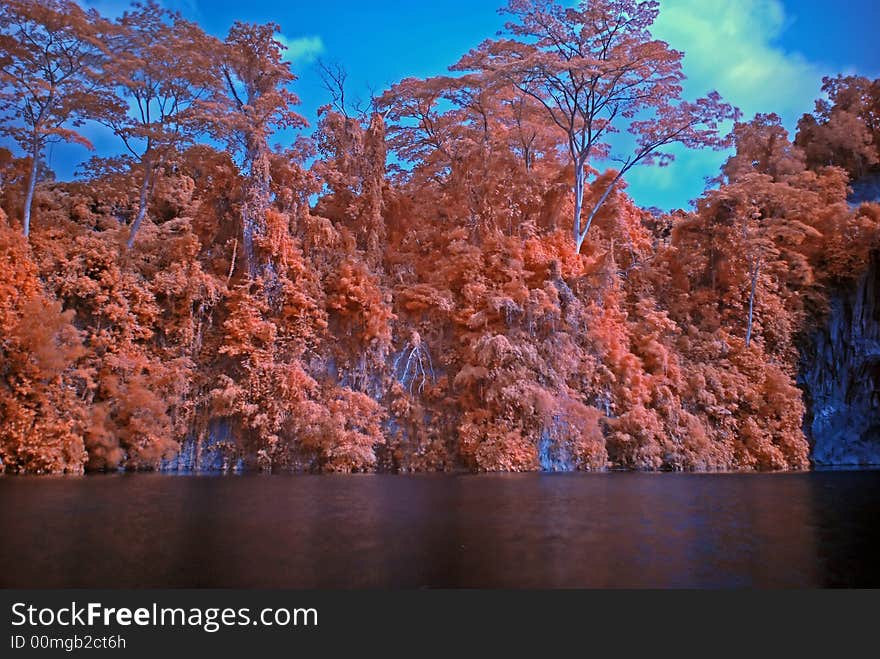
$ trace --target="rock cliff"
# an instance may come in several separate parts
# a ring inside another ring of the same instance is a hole
[[[875,253],[866,272],[851,286],[834,293],[830,301],[830,312],[824,327],[814,332],[804,352],[800,383],[805,392],[809,411],[804,425],[812,446],[812,455],[815,466],[880,465],[880,298],[880,254]]]

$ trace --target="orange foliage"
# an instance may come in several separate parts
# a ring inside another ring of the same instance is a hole
[[[0,264],[3,274],[0,284],[0,315],[2,382],[0,389],[0,459],[8,471],[33,473],[82,472],[87,457],[82,434],[90,419],[76,392],[77,387],[89,376],[77,366],[84,353],[79,333],[71,323],[73,311],[61,312],[61,305],[43,292],[36,267],[29,257],[26,240],[6,224],[5,214],[0,211]]]

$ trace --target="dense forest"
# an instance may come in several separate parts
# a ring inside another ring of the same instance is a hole
[[[880,204],[848,204],[849,185],[880,169],[880,81],[854,76],[826,77],[813,113],[804,114],[792,139],[773,113],[746,118],[714,92],[694,101],[682,98],[682,53],[651,37],[657,2],[594,0],[569,9],[551,0],[509,0],[506,30],[453,62],[448,76],[404,80],[360,105],[349,103],[342,66],[324,66],[328,104],[309,120],[297,113],[296,81],[273,24],[234,23],[223,41],[155,3],[137,4],[113,21],[68,0],[6,0],[0,8],[0,130],[16,148],[0,152],[0,471],[29,474],[158,468],[176,456],[184,442],[222,452],[227,468],[324,471],[527,470],[550,469],[776,470],[809,468],[810,443],[804,433],[805,400],[796,382],[802,341],[827,314],[830,291],[863,273],[880,240]],[[692,211],[661,212],[638,207],[626,193],[626,174],[634,167],[666,165],[679,147],[733,150]],[[89,145],[88,126],[109,127],[122,155],[90,158],[72,181],[58,181],[45,165],[46,149],[59,140]]]

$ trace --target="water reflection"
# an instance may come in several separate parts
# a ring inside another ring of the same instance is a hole
[[[0,565],[16,567],[0,571],[0,587],[355,587],[781,587],[835,585],[880,586],[878,520],[880,516],[880,471],[771,475],[578,474],[479,476],[233,477],[223,478],[132,475],[63,479],[0,478]]]

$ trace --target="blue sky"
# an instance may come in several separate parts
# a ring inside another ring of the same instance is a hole
[[[750,116],[757,112],[777,112],[791,131],[802,113],[811,109],[823,76],[841,72],[880,76],[880,50],[875,46],[880,4],[875,0],[849,0],[837,4],[821,0],[661,0],[661,14],[653,33],[685,53],[686,95],[691,98],[715,89]],[[303,102],[300,111],[312,122],[317,108],[328,100],[313,64],[318,57],[344,65],[349,74],[349,94],[367,96],[371,87],[380,91],[405,76],[425,77],[444,73],[463,53],[497,32],[504,20],[496,11],[505,0],[446,0],[431,2],[388,0],[382,3],[342,0],[319,2],[248,0],[162,0],[166,7],[177,9],[212,33],[222,37],[234,20],[279,23],[299,80],[294,87]],[[629,192],[642,206],[684,207],[704,189],[706,177],[715,176],[725,156],[714,152],[682,152],[670,167],[634,169],[628,177]],[[55,146],[49,164],[65,179],[88,154],[78,146]],[[120,0],[81,0],[108,15],[119,14],[129,3]],[[119,150],[114,137],[99,131],[94,134],[95,145],[102,154]]]

